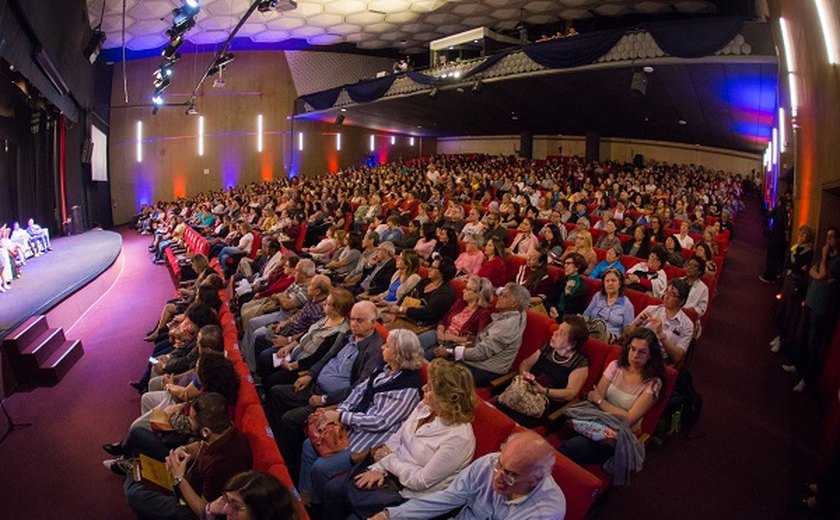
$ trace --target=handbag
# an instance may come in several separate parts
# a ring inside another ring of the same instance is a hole
[[[544,415],[548,401],[547,397],[532,391],[532,385],[520,375],[516,375],[510,384],[498,398],[498,402],[507,407],[517,412],[530,417],[538,418]]]
[[[322,457],[326,457],[349,448],[349,440],[344,425],[338,422],[332,422],[326,423],[323,418],[323,409],[318,409],[308,416],[305,428],[306,434],[317,453]]]

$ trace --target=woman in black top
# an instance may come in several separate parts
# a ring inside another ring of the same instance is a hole
[[[633,239],[626,242],[624,246],[624,255],[633,256],[646,259],[649,255],[650,251],[650,238],[645,227],[638,224],[633,231]]]
[[[456,260],[460,253],[457,240],[457,235],[454,229],[449,226],[438,228],[437,235],[437,243],[433,251],[443,257],[449,258],[453,262]]]

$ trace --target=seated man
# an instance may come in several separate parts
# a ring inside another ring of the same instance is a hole
[[[338,404],[346,398],[357,383],[366,379],[384,364],[381,349],[384,341],[373,326],[378,314],[375,305],[367,300],[355,304],[350,313],[350,332],[341,341],[337,341],[325,356],[293,384],[273,386],[268,392],[266,398],[266,414],[291,475],[299,475],[300,450],[303,442],[302,428],[307,418],[317,407]]]
[[[189,418],[195,434],[203,440],[172,450],[167,457],[165,452],[149,455],[155,457],[165,456],[167,468],[174,480],[176,494],[159,492],[134,479],[131,471],[127,471],[124,487],[129,506],[138,518],[193,519],[202,515],[207,505],[221,496],[226,482],[236,474],[251,469],[252,456],[248,439],[235,428],[229,416],[227,402],[219,393],[200,394],[193,402]],[[180,504],[179,495],[186,505]]]
[[[477,459],[457,476],[447,488],[422,497],[412,499],[397,507],[388,508],[373,516],[373,520],[430,518],[450,512],[455,508],[461,508],[455,519],[465,519],[548,520],[561,520],[565,517],[566,503],[564,494],[550,474],[555,460],[553,448],[541,437],[531,430],[512,434],[502,447],[501,452],[491,453]]]
[[[663,248],[659,247],[650,252],[647,261],[638,263],[629,268],[626,273],[626,284],[628,288],[651,294],[656,298],[662,299],[667,285],[667,276],[662,266],[664,265],[667,255]]]
[[[30,218],[27,223],[26,231],[37,245],[42,253],[52,250],[50,242],[49,230],[34,223],[34,219]]]
[[[682,309],[688,298],[690,288],[686,280],[679,278],[670,281],[664,293],[662,305],[648,305],[625,330],[625,335],[630,335],[637,327],[644,327],[653,331],[657,336],[662,347],[662,353],[667,363],[672,364],[680,362],[687,352],[694,333],[694,323]]]
[[[526,324],[526,312],[530,305],[530,295],[526,288],[510,281],[502,290],[497,299],[496,312],[491,315],[491,323],[479,333],[473,346],[459,346],[448,348],[438,347],[434,353],[439,357],[453,357],[457,361],[463,361],[473,374],[477,387],[489,385],[493,379],[508,372],[517,354],[522,342],[522,337]]]

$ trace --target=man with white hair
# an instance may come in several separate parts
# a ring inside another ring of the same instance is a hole
[[[551,475],[551,469],[555,460],[552,447],[540,436],[531,430],[512,434],[502,447],[500,452],[491,453],[477,459],[459,474],[446,489],[421,497],[412,499],[397,507],[388,508],[375,515],[371,520],[386,520],[431,518],[450,512],[455,508],[463,507],[454,519],[459,520],[497,519],[516,520],[561,520],[565,517],[566,505],[565,496]]]
[[[479,333],[473,346],[458,346],[450,348],[438,347],[435,352],[438,357],[453,357],[457,361],[463,361],[473,374],[476,386],[488,386],[492,380],[509,371],[521,345],[526,322],[526,312],[530,304],[530,293],[523,287],[511,281],[503,287],[498,297],[496,307],[497,312],[492,314],[490,324]]]

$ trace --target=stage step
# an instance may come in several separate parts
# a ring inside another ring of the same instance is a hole
[[[5,351],[9,354],[14,366],[18,383],[28,383],[53,385],[59,382],[75,363],[80,359],[84,352],[80,340],[66,340],[63,328],[49,328],[46,317],[41,315],[29,318],[3,340]]]
[[[80,339],[73,341],[64,341],[60,346],[38,369],[39,380],[44,384],[49,385],[55,385],[62,379],[82,356],[84,352]]]

